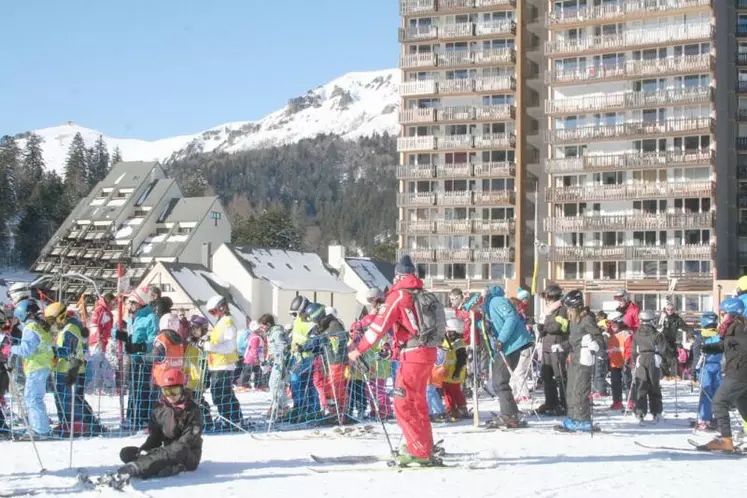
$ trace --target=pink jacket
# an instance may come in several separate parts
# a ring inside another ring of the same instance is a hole
[[[266,348],[265,339],[256,332],[253,332],[249,335],[247,348],[242,362],[247,365],[259,365],[265,358],[265,354]]]

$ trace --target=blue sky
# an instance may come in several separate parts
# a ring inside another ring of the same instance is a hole
[[[391,68],[397,65],[398,0],[149,0],[26,0],[5,2],[0,12],[0,46],[4,47],[0,59],[0,134],[12,134],[26,130],[55,126],[69,120],[115,137],[153,139],[196,132],[225,122],[256,119],[284,105],[287,100],[347,72]]]

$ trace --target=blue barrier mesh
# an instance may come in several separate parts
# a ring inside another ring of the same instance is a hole
[[[337,364],[324,352],[299,358],[291,354],[281,363],[252,366],[239,364],[227,370],[212,370],[208,367],[205,353],[184,358],[187,386],[193,398],[202,408],[205,433],[280,431],[304,428],[354,424],[374,420],[392,418],[394,414],[392,394],[398,362],[377,358],[376,353],[368,353],[362,362]],[[127,435],[146,428],[154,405],[159,402],[161,393],[153,377],[154,358],[144,354],[124,355],[121,362],[100,353],[87,361],[86,367],[70,386],[64,374],[51,371],[42,390],[51,439],[70,437],[71,420],[74,436],[90,437]],[[37,386],[31,386],[19,363],[10,375],[13,388],[5,398],[2,412],[9,427],[21,434],[26,428],[26,416],[32,415],[35,408],[29,404],[28,393],[40,390]],[[485,380],[487,371],[477,373]]]

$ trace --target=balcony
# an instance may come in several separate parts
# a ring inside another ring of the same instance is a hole
[[[736,149],[740,151],[747,151],[747,137],[737,137],[736,142]]]
[[[546,231],[559,233],[593,231],[626,230],[658,230],[712,228],[714,221],[712,213],[704,213],[688,214],[681,213],[677,214],[667,214],[605,215],[547,218],[543,222]]]
[[[418,42],[436,39],[438,36],[438,30],[436,26],[416,26],[404,29],[400,27],[398,37],[400,43],[407,42]]]
[[[397,223],[397,233],[404,234],[426,234],[435,233],[436,229],[436,225],[434,221],[430,220],[406,220],[408,221],[398,220]]]
[[[563,289],[578,289],[584,292],[613,292],[622,288],[634,293],[647,292],[668,292],[672,286],[674,291],[691,292],[701,291],[712,292],[713,288],[713,274],[694,273],[678,274],[674,273],[664,276],[635,274],[631,273],[616,275],[619,279],[605,277],[599,278],[579,280],[554,280]]]
[[[406,221],[398,220],[397,225],[397,233],[418,234],[466,235],[473,234],[500,234],[509,235],[513,233],[515,228],[515,224],[513,220],[484,220],[480,219],[466,220],[451,220],[440,219],[436,220],[414,220]]]
[[[499,133],[495,134],[467,135],[431,136],[399,137],[397,143],[398,152],[428,151],[435,150],[447,151],[456,150],[466,150],[486,148],[513,148],[515,145],[515,135],[512,133]]]
[[[399,249],[397,252],[398,259],[405,255],[409,255],[416,264],[421,263],[435,262],[435,250],[431,249]]]
[[[736,54],[736,61],[737,65],[747,65],[747,52],[740,52]]]
[[[737,92],[744,93],[742,92],[747,92],[747,81],[740,80],[738,81],[737,82]]]
[[[436,10],[436,0],[400,0],[400,13],[402,16],[415,15],[419,15],[429,13],[434,13]]]
[[[514,64],[516,60],[516,54],[514,48],[492,48],[494,49],[470,50],[459,50],[434,53],[425,53],[407,54],[400,57],[400,68],[405,69],[444,67],[455,67],[481,65],[501,65]]]
[[[670,45],[678,42],[705,41],[715,37],[715,27],[709,24],[686,26],[657,30],[631,30],[618,34],[588,37],[579,39],[553,40],[546,42],[545,49],[545,55],[549,56],[593,54],[617,50],[631,50],[645,48],[651,46]]]
[[[516,25],[514,21],[508,20],[498,20],[494,21],[479,22],[475,24],[475,36],[479,37],[486,36],[514,35],[516,32]]]
[[[602,124],[575,128],[544,130],[546,144],[557,144],[597,141],[605,141],[632,138],[651,138],[684,133],[702,133],[706,134],[713,133],[715,124],[714,120],[708,117],[684,118],[647,122],[628,122],[608,125]]]
[[[440,220],[436,222],[436,231],[440,234],[470,234],[473,232],[471,220]]]
[[[488,162],[484,163],[458,163],[411,165],[397,165],[397,179],[410,180],[440,178],[467,178],[471,177],[486,178],[492,178],[511,177],[515,176],[515,163],[511,162]]]
[[[738,121],[747,121],[747,108],[738,108],[737,111],[737,117]]]
[[[439,38],[445,40],[449,40],[463,38],[468,38],[474,36],[475,31],[475,27],[474,23],[468,22],[462,23],[453,23],[441,25],[438,29],[439,33]]]
[[[434,206],[492,206],[513,205],[515,201],[515,193],[512,191],[498,191],[464,190],[462,191],[432,192],[405,193],[398,195],[398,206],[403,207]]]
[[[715,58],[707,53],[702,55],[690,55],[660,59],[638,60],[627,61],[622,64],[585,67],[559,71],[550,71],[546,73],[545,80],[547,84],[561,85],[566,84],[581,84],[589,82],[596,82],[622,80],[650,76],[657,76],[674,75],[694,72],[715,70]]]
[[[433,95],[452,95],[467,94],[485,92],[511,92],[516,90],[516,83],[515,78],[507,76],[495,76],[493,77],[484,77],[446,80],[423,80],[406,82],[400,85],[400,96],[407,97]]]
[[[747,36],[747,25],[743,24],[737,24],[736,28],[735,33],[737,37],[743,37]]]
[[[400,111],[400,124],[430,123],[435,121],[435,109],[429,108],[411,108]]]
[[[555,262],[578,261],[615,261],[638,260],[712,260],[715,255],[715,248],[709,244],[687,244],[678,246],[600,246],[578,247],[550,247],[548,253],[548,259]]]
[[[643,183],[620,185],[592,185],[580,187],[568,187],[546,188],[545,197],[546,202],[558,203],[590,201],[604,201],[683,197],[713,197],[715,193],[715,186],[713,182],[696,182],[688,181],[686,182],[649,183]]]
[[[702,87],[670,89],[647,92],[623,92],[594,96],[588,96],[549,100],[545,102],[546,113],[552,115],[621,110],[649,107],[680,105],[711,102],[715,93],[713,87],[703,86]]]
[[[628,153],[597,155],[590,155],[581,157],[548,159],[545,164],[545,171],[551,174],[561,174],[588,171],[609,171],[666,167],[692,165],[712,165],[716,154],[711,150],[705,151],[689,151],[679,152],[675,151],[665,152]]]
[[[474,220],[474,232],[480,234],[510,234],[514,232],[515,228],[515,224],[514,220],[507,220]]]
[[[738,9],[747,9],[747,0],[734,0],[735,2],[735,7]]]
[[[680,11],[696,11],[711,8],[713,0],[623,0],[613,4],[601,5],[589,5],[576,9],[571,8],[548,13],[546,17],[546,28],[566,28],[572,26],[580,26],[588,24],[596,24],[601,22],[624,21],[676,14]]]
[[[497,248],[493,249],[477,249],[473,250],[473,261],[481,263],[500,262],[513,262],[515,258],[515,252],[513,248]]]

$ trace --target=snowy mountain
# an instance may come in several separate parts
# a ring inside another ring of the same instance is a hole
[[[71,122],[55,127],[32,131],[44,139],[43,147],[44,157],[48,167],[62,174],[66,156],[73,137],[79,132],[89,147],[103,134],[111,154],[115,147],[119,147],[125,160],[157,160],[164,161],[191,153],[218,151],[232,152],[292,143],[321,134],[334,134],[351,139],[385,132],[396,134],[399,130],[398,120],[400,75],[397,69],[377,71],[349,73],[289,101],[287,105],[257,121],[250,121],[227,123],[193,135],[186,135],[152,141],[109,137],[99,131],[86,128]],[[24,134],[20,134],[20,146],[25,145]]]

